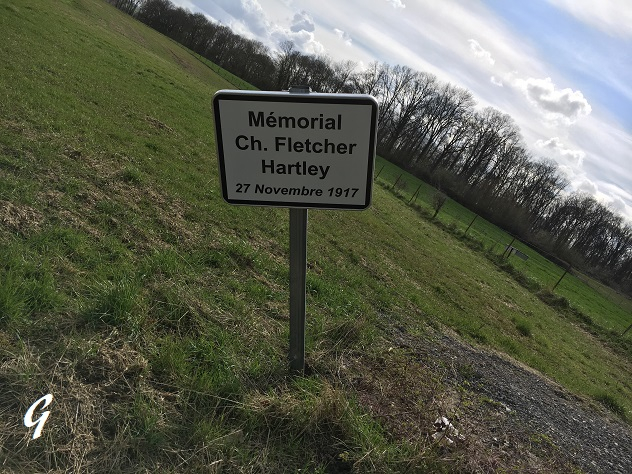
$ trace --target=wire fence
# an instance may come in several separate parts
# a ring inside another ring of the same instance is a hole
[[[523,284],[548,291],[566,299],[570,305],[589,316],[591,321],[620,334],[631,325],[632,301],[624,295],[602,284],[567,264],[562,266],[549,259],[552,258],[562,264],[561,258],[546,257],[547,253],[532,244],[527,244],[448,197],[438,189],[378,156],[376,163],[375,181],[392,192],[408,205],[413,206],[426,216],[434,220],[452,232],[466,238],[483,251],[504,258],[517,271],[522,275]]]

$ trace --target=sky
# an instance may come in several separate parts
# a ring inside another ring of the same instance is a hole
[[[434,74],[441,80],[470,89],[480,107],[492,106],[512,116],[521,129],[525,143],[535,159],[553,159],[570,182],[569,190],[591,193],[632,225],[632,1],[628,0],[230,0],[171,0],[176,4],[228,26],[236,33],[261,41],[274,52],[284,40],[292,40],[301,52],[328,56],[336,61],[353,60],[358,72],[374,61],[406,66]]]

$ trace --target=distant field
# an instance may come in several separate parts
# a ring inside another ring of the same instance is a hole
[[[584,275],[580,278],[568,273],[556,288],[555,293],[568,299],[572,305],[586,315],[597,325],[605,331],[620,335],[632,322],[632,301],[624,296]],[[543,288],[552,289],[564,274],[565,270],[547,259],[537,252],[481,217],[477,217],[467,234],[482,242],[487,250],[498,255],[502,254],[510,243],[529,257],[526,262],[512,255],[509,259],[516,269],[539,284]],[[376,163],[376,171],[379,180],[388,186],[397,183],[396,189],[405,201],[414,203],[433,214],[432,199],[437,190],[379,156]],[[449,198],[436,216],[440,222],[464,232],[477,215]]]
[[[231,89],[246,90],[257,90],[257,88],[249,83],[236,76],[228,71],[213,63],[207,59],[192,51],[188,51],[201,62],[206,65],[211,69],[219,76],[224,79],[232,86]],[[182,47],[183,49],[187,50],[186,48]]]
[[[0,219],[0,466],[7,472],[338,472],[452,472],[465,466],[468,456],[485,455],[510,473],[537,450],[528,446],[522,460],[511,459],[495,447],[478,454],[469,438],[449,451],[432,441],[433,421],[440,412],[458,418],[460,407],[446,403],[456,398],[475,407],[496,403],[475,399],[466,386],[446,387],[424,362],[393,343],[393,333],[402,328],[419,337],[450,331],[470,343],[501,351],[554,379],[576,395],[606,405],[621,418],[632,417],[632,362],[629,354],[585,330],[569,314],[543,302],[449,226],[464,230],[473,215],[451,203],[439,214],[440,227],[407,204],[414,181],[397,197],[385,185],[397,171],[387,165],[375,186],[372,207],[364,212],[309,211],[306,352],[311,374],[298,378],[288,375],[288,212],[284,209],[229,206],[221,199],[211,109],[213,93],[243,85],[233,77],[215,69],[169,40],[99,0],[0,0]],[[599,326],[621,329],[627,311],[600,295],[608,290],[595,285],[589,298],[573,300],[589,291],[569,277],[558,289]],[[404,397],[415,397],[415,428],[399,437],[361,396],[380,401],[389,418],[399,420],[380,390],[385,386]],[[48,392],[55,396],[42,437],[34,441],[22,420],[29,405]],[[525,247],[536,270],[515,265],[550,287],[560,273]],[[488,235],[484,248],[509,242],[480,218],[470,230],[473,236]]]

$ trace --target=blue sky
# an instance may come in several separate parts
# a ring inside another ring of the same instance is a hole
[[[583,23],[566,10],[560,9],[546,1],[511,2],[499,0],[484,0],[486,4],[507,23],[513,25],[516,34],[532,39],[542,60],[553,65],[568,76],[573,78],[575,86],[587,96],[607,109],[628,129],[632,128],[632,101],[628,95],[627,100],[620,100],[620,94],[610,90],[617,85],[607,83],[609,78],[616,78],[622,83],[627,80],[632,64],[632,35],[623,38]]]
[[[632,223],[632,50],[632,1],[622,0],[337,0],[173,0],[178,4],[229,26],[236,32],[261,41],[274,51],[283,40],[292,40],[305,53],[327,55],[336,60],[354,60],[359,71],[373,60],[404,65],[435,74],[441,79],[472,90],[480,106],[490,105],[510,114],[521,128],[527,147],[535,156],[554,160],[572,184],[569,189],[591,193]]]

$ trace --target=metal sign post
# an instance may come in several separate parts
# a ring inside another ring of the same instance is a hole
[[[306,310],[306,261],[307,239],[307,224],[308,210],[291,208],[289,225],[290,239],[290,326],[289,349],[290,369],[294,372],[303,372],[305,367],[305,332]]]
[[[290,370],[294,372],[303,373],[305,368],[305,333],[306,311],[306,288],[307,226],[308,210],[300,208],[290,208],[289,230],[290,234],[290,319],[289,354]],[[290,94],[309,94],[312,90],[306,86],[294,86],[289,89]]]
[[[294,86],[287,92],[235,91],[217,91],[213,100],[218,161],[223,198],[230,204],[286,207],[290,208],[290,345],[289,354],[290,370],[303,373],[305,369],[306,257],[308,208],[358,210],[366,209],[371,203],[378,109],[376,100],[369,95],[312,93],[308,86]]]

